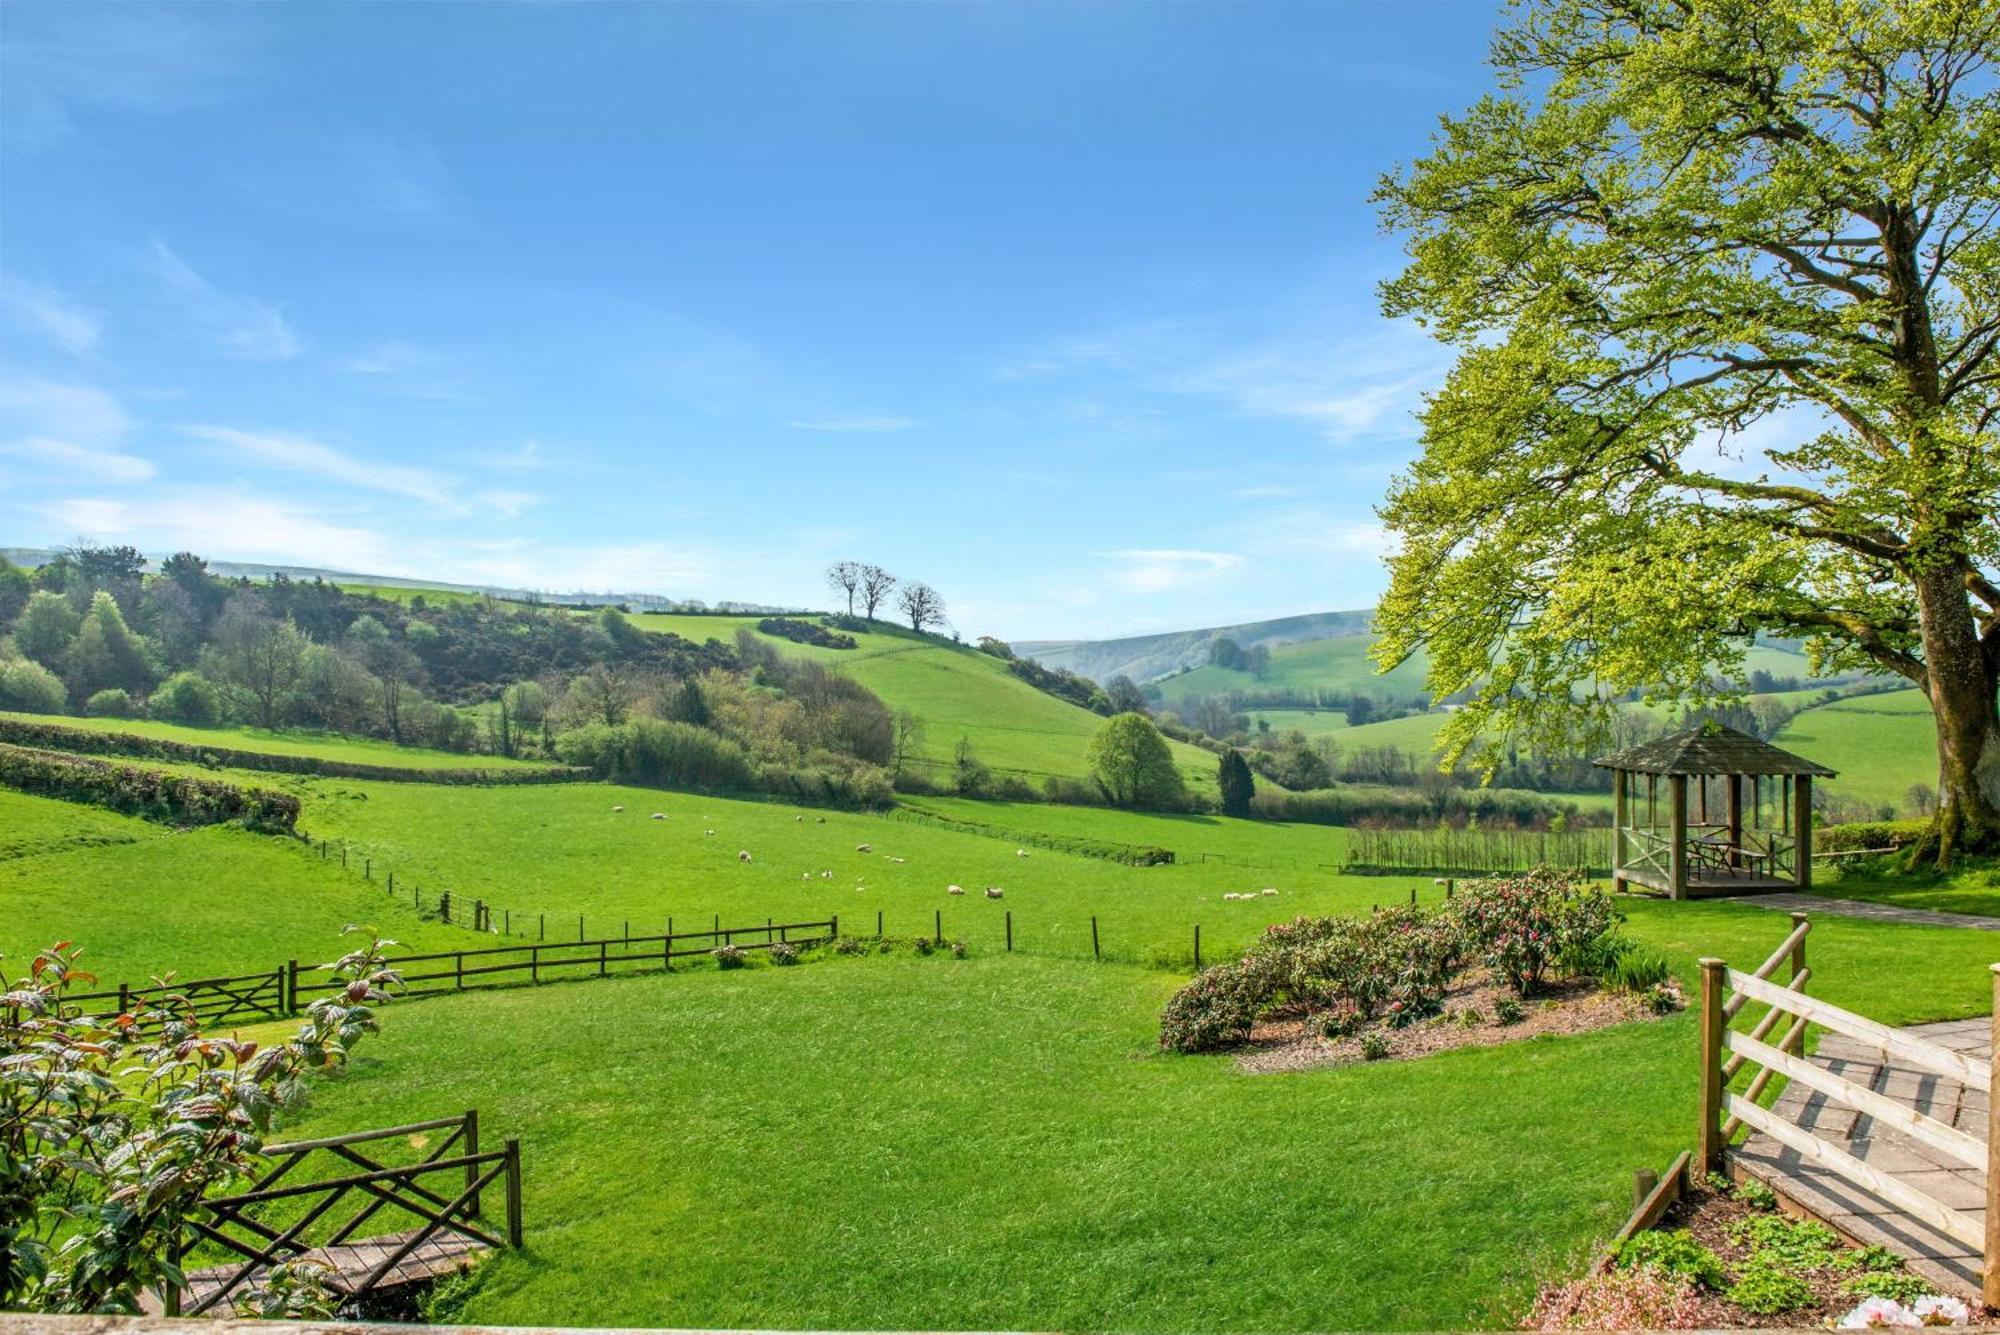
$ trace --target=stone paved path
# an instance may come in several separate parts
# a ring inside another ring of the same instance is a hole
[[[1975,1301],[1979,1298],[1981,1259],[1978,1252],[1822,1168],[1804,1162],[1797,1153],[1761,1134],[1753,1134],[1733,1155],[1734,1162],[1856,1242],[1886,1246],[1908,1258],[1912,1269],[1950,1293]],[[1984,1221],[1985,1189],[1982,1176],[1975,1170],[1793,1081],[1773,1107],[1773,1112],[1975,1220]],[[1866,1086],[1980,1139],[1986,1137],[1988,1092],[1901,1062],[1858,1040],[1826,1032],[1811,1060],[1845,1079]],[[1983,1018],[1913,1026],[1907,1032],[1982,1061],[1991,1058],[1991,1019]]]
[[[1818,915],[1844,916],[1915,925],[1955,927],[1986,931],[2000,931],[2000,918],[1968,914],[1900,907],[1864,900],[1843,899],[1817,895],[1780,893],[1745,896],[1742,900],[1765,908]]]

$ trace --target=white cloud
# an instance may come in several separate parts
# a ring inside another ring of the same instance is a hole
[[[1236,553],[1183,549],[1127,549],[1103,553],[1116,564],[1106,578],[1114,587],[1129,593],[1152,594],[1180,591],[1212,582],[1245,567],[1247,557]]]
[[[9,147],[44,149],[97,116],[115,114],[165,114],[238,96],[248,85],[249,62],[241,44],[251,25],[203,25],[186,15],[151,6],[13,6],[7,7],[8,39],[0,44],[0,119]]]
[[[885,433],[903,431],[919,425],[913,418],[883,415],[878,416],[858,415],[852,416],[789,421],[788,425],[794,429],[835,433]]]
[[[65,441],[47,438],[27,438],[20,440],[0,442],[0,453],[28,460],[37,471],[94,479],[112,483],[130,483],[143,482],[153,477],[157,470],[152,462],[138,456],[115,451],[91,450]]]
[[[0,277],[0,303],[13,319],[34,327],[66,351],[85,358],[95,351],[102,333],[103,319],[98,313],[76,305],[53,288],[9,277]]]
[[[428,470],[373,461],[339,451],[310,438],[295,434],[245,431],[227,427],[197,424],[181,427],[185,434],[224,447],[230,458],[250,461],[265,467],[315,476],[324,480],[410,498],[449,508],[459,508],[454,480]]]
[[[155,238],[148,251],[149,267],[174,301],[197,322],[209,329],[227,354],[251,360],[287,360],[298,355],[303,345],[282,314],[264,301],[220,290],[161,241]]]
[[[84,534],[101,541],[120,540],[151,550],[189,549],[219,559],[327,566],[369,573],[397,574],[407,570],[400,542],[370,529],[334,522],[294,504],[228,488],[160,488],[132,498],[70,497],[41,506],[39,511],[65,531]]]

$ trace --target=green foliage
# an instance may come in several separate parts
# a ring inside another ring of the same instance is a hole
[[[131,718],[137,711],[130,694],[122,688],[114,687],[94,692],[85,703],[86,713],[94,717]]]
[[[1840,852],[1879,849],[1899,849],[1917,841],[1930,829],[1930,820],[1913,819],[1889,821],[1859,822],[1822,826],[1814,831],[1815,852]]]
[[[1256,1018],[1268,998],[1259,985],[1260,979],[1242,962],[1209,967],[1172,995],[1161,1017],[1159,1043],[1164,1050],[1203,1053],[1246,1041]]]
[[[724,970],[740,969],[746,965],[746,954],[742,948],[734,945],[726,944],[711,950],[711,955],[719,969]]]
[[[117,602],[109,592],[99,591],[94,595],[69,651],[69,668],[76,694],[91,695],[108,688],[142,694],[152,683],[154,675],[140,641],[127,626]]]
[[[224,701],[220,689],[208,679],[193,671],[182,671],[169,677],[155,690],[148,703],[150,715],[156,719],[190,726],[207,727],[220,723],[224,716]]]
[[[757,622],[757,629],[760,633],[802,644],[837,650],[850,650],[858,647],[858,643],[852,635],[831,631],[820,625],[788,617],[767,617]]]
[[[1167,808],[1179,805],[1185,798],[1184,784],[1166,742],[1150,719],[1139,713],[1124,713],[1107,720],[1093,738],[1085,754],[1092,773],[1110,801],[1121,806]]]
[[[1251,806],[1255,791],[1254,780],[1247,763],[1239,751],[1232,748],[1225,751],[1220,759],[1218,780],[1222,813],[1228,816],[1246,818],[1251,815]]]
[[[0,709],[32,713],[60,713],[66,705],[67,691],[62,682],[52,671],[30,658],[0,659]]]
[[[1788,1269],[1816,1269],[1833,1264],[1843,1247],[1838,1235],[1825,1225],[1813,1220],[1795,1219],[1779,1213],[1764,1213],[1738,1220],[1730,1229],[1731,1240],[1749,1249],[1751,1263],[1765,1262]]]
[[[1650,948],[1635,947],[1616,958],[1608,969],[1600,977],[1603,983],[1614,990],[1634,993],[1645,992],[1667,983],[1671,975],[1669,962],[1663,954]]]
[[[64,665],[82,619],[63,594],[43,589],[31,596],[15,622],[13,633],[14,645],[20,653],[48,668],[57,669]]]
[[[1738,1270],[1736,1277],[1724,1293],[1727,1300],[1754,1316],[1772,1316],[1805,1306],[1812,1301],[1813,1291],[1807,1280],[1773,1264],[1746,1264]]]
[[[1736,1185],[1734,1193],[1737,1199],[1754,1208],[1765,1210],[1775,1210],[1778,1203],[1776,1194],[1766,1185],[1754,1179],[1747,1179]]]
[[[4,628],[14,620],[31,596],[33,589],[33,579],[29,572],[0,556],[0,628]]]
[[[1525,1010],[1521,1002],[1514,997],[1503,997],[1496,1001],[1494,1009],[1495,1021],[1499,1025],[1508,1026],[1521,1022],[1525,1016]]]
[[[201,825],[237,820],[254,829],[289,832],[296,822],[300,805],[298,797],[265,789],[247,789],[218,779],[198,778],[0,743],[0,783],[23,792],[100,805],[112,810],[181,825]]]
[[[1845,1294],[1858,1298],[1881,1297],[1908,1305],[1936,1291],[1936,1285],[1917,1275],[1900,1271],[1871,1270],[1852,1276],[1843,1282],[1841,1288]]]
[[[1385,667],[1427,648],[1432,695],[1471,694],[1443,729],[1449,755],[1475,745],[1490,765],[1502,740],[1545,747],[1608,730],[1616,696],[1632,688],[1699,700],[1736,675],[1754,630],[1807,639],[1818,663],[1925,678],[1940,709],[1948,817],[1978,839],[2000,838],[1994,793],[1973,772],[1996,740],[1994,672],[1980,665],[1974,597],[2000,553],[2000,472],[1989,434],[2000,397],[1991,327],[2000,310],[2000,246],[1990,187],[2000,143],[1989,84],[1998,40],[1987,0],[1854,7],[1783,3],[1718,6],[1537,0],[1517,9],[1492,46],[1504,89],[1445,122],[1431,153],[1380,186],[1385,223],[1406,235],[1410,265],[1383,289],[1386,314],[1419,319],[1456,350],[1457,363],[1422,411],[1424,455],[1393,487],[1382,517],[1399,539],[1376,652]],[[1795,420],[1813,418],[1753,471],[1714,467],[1709,443]]]
[[[375,941],[331,965],[334,978],[348,985],[313,1002],[294,1038],[274,1045],[203,1037],[187,1000],[169,994],[108,1022],[66,1017],[63,996],[97,980],[78,966],[79,951],[66,944],[38,953],[20,978],[0,978],[9,1005],[0,1009],[0,1240],[0,1307],[64,1313],[138,1311],[142,1294],[159,1295],[181,1278],[167,1254],[211,1189],[260,1170],[260,1145],[278,1112],[301,1101],[307,1075],[335,1070],[378,1024],[373,1010],[399,981]],[[266,1298],[284,1315],[331,1315],[323,1287],[292,1270]]]
[[[711,731],[688,724],[641,718],[616,726],[597,721],[558,735],[557,753],[568,763],[617,781],[649,785],[734,789],[753,788],[755,773],[748,756],[739,745]]]
[[[1722,1289],[1728,1281],[1722,1261],[1715,1252],[1694,1238],[1686,1228],[1668,1231],[1651,1230],[1638,1233],[1619,1246],[1616,1263],[1621,1268],[1650,1270],[1670,1279],[1682,1281],[1713,1291]]]
[[[1372,1031],[1361,1036],[1360,1051],[1364,1060],[1371,1061],[1381,1060],[1390,1055],[1391,1046],[1385,1035]]]

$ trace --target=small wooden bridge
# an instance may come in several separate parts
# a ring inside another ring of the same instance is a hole
[[[1855,1243],[1889,1247],[1940,1290],[2000,1308],[2000,1120],[1989,1112],[1996,1104],[1992,1037],[2000,1022],[1986,1018],[1898,1030],[1805,994],[1805,945],[1810,924],[1796,913],[1792,934],[1754,973],[1742,973],[1715,959],[1702,960],[1702,1110],[1694,1171],[1722,1170],[1759,1179],[1795,1211],[1818,1218]],[[1748,1004],[1764,1008],[1747,1031],[1731,1026]],[[1766,1107],[1760,1096],[1777,1076],[1786,1081],[1782,1095]],[[1803,1053],[1808,1024],[1825,1031],[1814,1055]],[[1739,1095],[1729,1085],[1747,1067],[1755,1074]],[[2000,965],[1995,965],[1995,1008],[2000,1011]],[[1745,1129],[1751,1134],[1739,1148],[1732,1142]]]
[[[207,1199],[173,1259],[187,1267],[183,1287],[164,1303],[168,1315],[226,1314],[261,1290],[273,1266],[302,1261],[322,1269],[326,1286],[344,1302],[462,1270],[488,1249],[522,1245],[519,1141],[509,1139],[500,1150],[480,1151],[478,1114],[475,1109],[457,1117],[267,1146],[264,1154],[277,1162],[244,1192]],[[490,1230],[482,1214],[483,1195],[497,1184],[505,1194],[504,1225]],[[413,1162],[387,1163],[393,1144],[422,1153]],[[228,1256],[228,1261],[192,1268],[207,1256]],[[347,1171],[312,1172],[313,1164]]]

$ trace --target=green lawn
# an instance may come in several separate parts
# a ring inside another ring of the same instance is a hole
[[[1839,771],[1839,778],[1820,781],[1829,794],[1890,808],[1909,815],[1909,789],[1918,783],[1935,787],[1937,776],[1936,738],[1927,703],[1915,689],[1845,699],[1801,712],[1773,739],[1775,744]]]
[[[876,693],[893,710],[911,710],[924,721],[924,735],[916,753],[918,761],[940,777],[947,773],[960,738],[969,738],[979,759],[997,772],[1011,773],[1038,787],[1046,775],[1086,779],[1085,749],[1105,719],[1042,691],[1013,676],[1001,659],[879,622],[873,630],[855,633],[856,649],[830,650],[769,636],[760,637],[785,654],[825,661]],[[699,643],[711,638],[732,644],[738,628],[754,629],[759,617],[649,614],[633,616],[633,624],[650,631],[674,633]],[[1193,746],[1169,743],[1191,787],[1201,791],[1214,791],[1218,758]]]
[[[289,757],[305,756],[335,761],[423,769],[494,769],[547,768],[535,762],[483,754],[470,754],[399,745],[386,740],[303,730],[268,730],[250,727],[194,727],[152,720],[42,715],[0,711],[0,718],[100,732]]]
[[[1539,1278],[1568,1271],[1624,1217],[1632,1169],[1661,1166],[1693,1139],[1696,1078],[1694,1017],[1390,1063],[1282,1076],[1246,1077],[1226,1057],[1164,1057],[1154,1046],[1158,1009],[1178,978],[1127,966],[977,952],[973,958],[822,960],[793,970],[706,971],[393,1006],[349,1077],[325,1088],[299,1132],[326,1133],[480,1108],[485,1135],[523,1139],[527,1250],[496,1257],[460,1319],[511,1326],[550,1323],[700,1327],[1306,1331],[1511,1326]],[[1977,1014],[1988,990],[1986,942],[1971,933],[1830,921],[1810,939],[1816,993],[1894,1021]],[[1684,971],[1698,952],[1754,963],[1784,935],[1784,917],[1749,906],[1643,904],[1630,928],[1671,950]]]
[[[1247,672],[1204,666],[1157,682],[1168,707],[1192,697],[1239,691],[1294,691],[1344,699],[1358,693],[1379,701],[1422,704],[1429,700],[1424,685],[1425,664],[1421,655],[1387,674],[1378,674],[1368,653],[1372,636],[1348,635],[1273,647],[1268,672],[1261,679]]]
[[[426,920],[335,862],[323,862],[297,841],[220,826],[185,832],[85,806],[0,789],[0,952],[16,963],[60,939],[74,939],[86,945],[90,967],[108,984],[140,982],[170,970],[185,978],[271,969],[291,958],[314,962],[339,954],[343,927],[366,923],[415,951],[483,944],[469,932]]]

